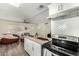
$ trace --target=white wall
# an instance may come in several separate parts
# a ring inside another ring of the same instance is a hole
[[[11,33],[19,33],[20,34],[26,32],[27,33],[28,32],[32,34],[33,35],[37,32],[39,36],[41,36],[46,37],[49,32],[50,34],[50,31],[51,27],[50,22],[47,24],[43,23],[37,24],[29,24],[31,23],[28,24],[15,22],[8,21],[4,20],[0,20],[0,34]],[[27,30],[23,29],[26,27],[27,27]]]
[[[36,33],[36,24],[30,24],[32,23],[26,24],[28,23],[24,24],[24,27],[28,27],[26,28],[28,29],[23,32],[28,32],[33,35]]]
[[[37,31],[38,35],[43,37],[47,37],[47,34],[50,33],[51,29],[51,25],[49,21],[48,24],[42,23],[38,24],[37,29]]]
[[[36,33],[36,24],[32,24],[28,23],[30,24],[24,23],[16,22],[4,20],[0,19],[0,33],[1,35],[7,33],[12,33],[21,35],[23,33],[29,33],[33,35]],[[25,27],[27,27],[27,30],[25,30]]]
[[[35,35],[36,31],[37,32],[39,36],[43,37],[47,37],[47,34],[50,33],[51,29],[51,23],[49,21],[48,24],[43,23],[37,24],[25,24],[25,27],[27,27],[27,30],[24,32],[29,32],[30,34]]]
[[[11,33],[15,33],[20,32],[24,30],[24,25],[21,23],[14,22],[2,20],[0,18],[0,34]]]

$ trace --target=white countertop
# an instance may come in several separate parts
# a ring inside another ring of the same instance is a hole
[[[25,36],[27,37],[24,38],[28,38],[28,39],[33,41],[41,45],[49,41],[47,40],[41,40],[34,37]]]

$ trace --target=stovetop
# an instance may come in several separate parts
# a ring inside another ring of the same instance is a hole
[[[49,42],[44,44],[43,47],[46,48],[52,52],[61,56],[77,56],[78,52],[74,52],[63,48],[55,45],[50,43],[52,42],[51,41]]]
[[[62,53],[72,56],[73,55],[72,51],[65,49],[61,47],[55,45],[51,45],[51,48]]]

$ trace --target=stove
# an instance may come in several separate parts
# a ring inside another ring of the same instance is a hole
[[[77,55],[79,47],[77,42],[73,42],[64,40],[56,39],[57,38],[52,38],[51,49],[52,47],[52,49],[57,51],[68,55],[73,56],[73,54]]]
[[[68,50],[58,46],[52,45],[51,46],[52,49],[64,54],[71,56],[74,56],[72,51]]]

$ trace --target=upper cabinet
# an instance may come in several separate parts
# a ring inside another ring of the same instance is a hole
[[[51,4],[47,7],[49,7],[49,15],[50,15],[54,14],[58,12],[58,4],[57,3],[55,4]]]
[[[62,5],[62,11],[66,10],[79,6],[79,3],[61,3]]]
[[[78,3],[54,3],[52,4],[51,4],[47,7],[49,7],[49,16],[52,15],[53,15],[60,12],[70,9],[76,7],[78,7],[79,5]]]

